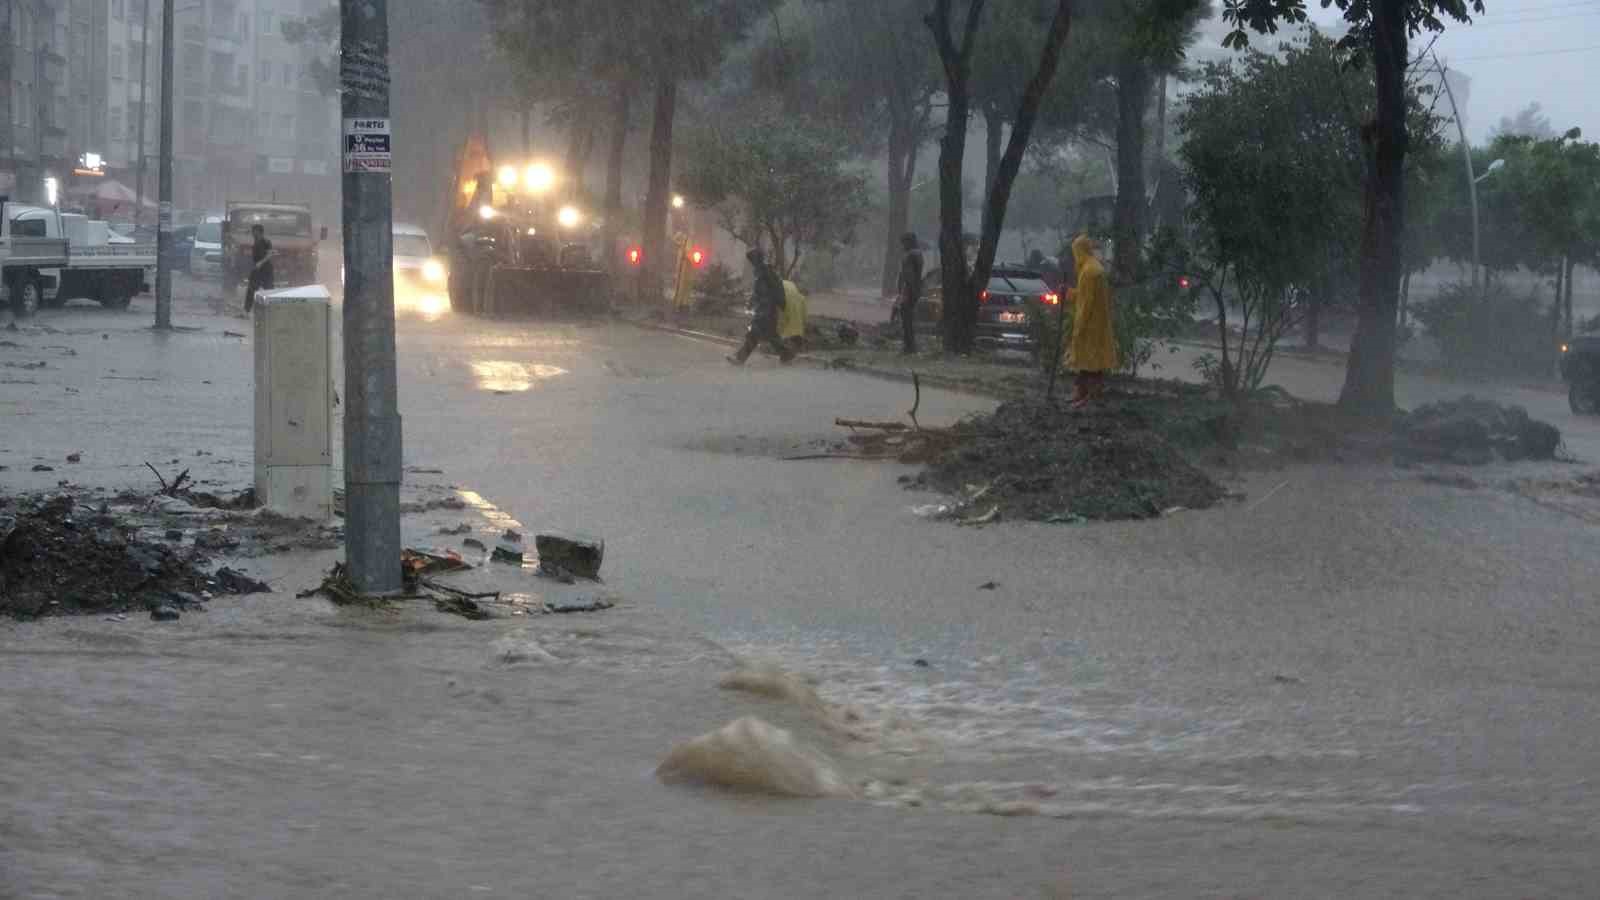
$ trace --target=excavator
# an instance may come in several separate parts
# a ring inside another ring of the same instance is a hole
[[[551,163],[536,159],[494,159],[483,136],[474,135],[465,142],[456,160],[443,248],[449,257],[448,293],[453,312],[486,316],[551,315],[604,310],[612,297],[611,275],[606,271],[602,222],[563,187],[568,181]]]

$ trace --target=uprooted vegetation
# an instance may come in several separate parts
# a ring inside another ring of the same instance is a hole
[[[1355,418],[1330,405],[1301,402],[1277,388],[1258,391],[1247,400],[1230,404],[1200,385],[1122,379],[1099,404],[1080,411],[1036,397],[1003,403],[992,413],[971,417],[949,428],[925,428],[916,422],[914,405],[908,422],[836,421],[852,433],[829,456],[891,460],[926,466],[921,473],[901,479],[912,488],[936,491],[955,499],[918,508],[923,515],[980,525],[1003,518],[1063,523],[1154,518],[1180,509],[1205,509],[1230,496],[1214,475],[1254,468],[1275,468],[1294,463],[1416,461],[1468,464],[1555,458],[1561,440],[1558,430],[1521,410],[1471,398],[1424,407],[1387,423]]]

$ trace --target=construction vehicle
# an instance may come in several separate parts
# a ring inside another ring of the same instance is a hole
[[[448,256],[448,295],[454,312],[476,315],[550,314],[605,309],[613,287],[604,265],[602,223],[562,187],[566,179],[549,164],[536,160],[494,161],[482,137],[472,137],[458,156],[443,249]]]
[[[156,247],[132,242],[113,233],[106,222],[88,219],[85,215],[61,212],[54,208],[5,202],[0,214],[0,282],[16,315],[29,316],[42,306],[57,305],[76,298],[93,300],[110,309],[126,309],[132,297],[148,290],[149,270],[156,265]]]

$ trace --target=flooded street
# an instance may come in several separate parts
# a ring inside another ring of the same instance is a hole
[[[835,436],[834,417],[897,418],[911,404],[908,386],[758,359],[743,371],[725,365],[721,348],[621,325],[501,323],[445,318],[402,321],[399,347],[407,464],[416,483],[485,502],[473,515],[604,536],[607,585],[623,602],[605,613],[467,622],[412,603],[390,613],[347,610],[292,594],[315,585],[332,555],[261,561],[278,594],[223,600],[175,625],[90,618],[0,625],[0,897],[858,897],[1583,897],[1600,871],[1595,759],[1600,759],[1600,612],[1591,601],[1600,566],[1595,525],[1503,490],[1446,488],[1394,467],[1306,466],[1239,477],[1245,501],[1148,522],[1066,527],[1009,523],[972,530],[917,519],[898,464],[784,460]],[[149,354],[140,335],[106,339],[107,353],[135,353],[165,398],[190,397],[173,430],[215,442],[214,477],[249,479],[250,420],[248,348],[193,334],[187,354]],[[740,731],[763,764],[735,773],[740,757],[717,757],[701,776],[764,779],[829,797],[777,797],[660,780],[655,771],[677,747],[749,716],[764,725]],[[7,448],[23,455],[63,439],[72,410],[34,401],[29,432]],[[921,421],[935,425],[993,406],[980,398],[924,390]],[[128,479],[87,446],[84,479]],[[164,451],[135,434],[120,450],[132,462]],[[1559,419],[1574,444],[1594,440],[1594,423]]]

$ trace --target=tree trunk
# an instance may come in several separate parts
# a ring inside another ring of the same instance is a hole
[[[995,257],[1011,192],[1042,103],[1057,70],[1061,50],[1068,38],[1071,26],[1072,0],[1060,0],[1043,48],[1038,66],[1027,85],[1019,106],[1009,140],[997,170],[994,184],[987,200],[986,223],[973,272],[971,293],[975,298],[978,287],[987,283]],[[975,326],[976,304],[973,308]]]
[[[625,80],[620,80],[614,87],[610,144],[607,162],[605,193],[605,267],[612,271],[620,271],[623,265],[623,256],[619,243],[623,214],[623,174],[631,110],[632,86]]]
[[[1354,413],[1375,416],[1391,416],[1395,407],[1394,389],[1395,323],[1401,277],[1405,212],[1404,167],[1408,144],[1405,74],[1408,62],[1406,0],[1375,0],[1372,27],[1373,56],[1377,91],[1376,121],[1362,128],[1371,160],[1364,230],[1358,325],[1352,344],[1339,404]]]
[[[897,293],[901,254],[901,236],[908,230],[911,181],[915,171],[916,151],[916,139],[910,111],[893,110],[891,114],[887,166],[888,202],[884,260],[881,286],[884,297]]]
[[[1563,333],[1564,315],[1564,302],[1567,271],[1567,265],[1565,257],[1557,260],[1557,269],[1550,315],[1551,325],[1551,339],[1550,346],[1552,354],[1555,355]]]
[[[568,200],[577,200],[583,196],[585,192],[587,162],[592,148],[595,129],[593,118],[586,116],[574,118],[570,127],[566,161],[567,187]]]
[[[667,249],[667,219],[669,205],[677,83],[675,74],[661,73],[657,80],[650,148],[650,164],[643,230],[644,258],[640,269],[639,300],[649,304],[660,304],[663,294],[663,279],[671,255]]]
[[[1135,59],[1122,64],[1118,74],[1117,94],[1118,110],[1117,133],[1117,191],[1113,227],[1113,281],[1119,285],[1137,282],[1144,231],[1144,211],[1146,204],[1145,154],[1146,132],[1145,121],[1151,90],[1151,72],[1143,61]]]
[[[1305,336],[1304,345],[1307,350],[1320,350],[1320,315],[1324,300],[1324,294],[1320,290],[1310,297],[1306,314]]]
[[[955,44],[950,31],[952,0],[937,0],[934,12],[924,20],[933,31],[945,73],[947,107],[945,132],[941,141],[939,165],[940,213],[941,224],[939,241],[942,279],[944,348],[947,353],[967,353],[973,348],[977,311],[977,295],[969,282],[964,243],[963,205],[963,181],[964,159],[970,116],[970,60],[985,0],[972,0],[968,7],[961,44]]]
[[[1563,306],[1565,320],[1564,333],[1564,338],[1569,339],[1574,335],[1575,325],[1573,318],[1573,307],[1574,281],[1576,265],[1576,260],[1570,256],[1566,259],[1565,294]]]
[[[1001,159],[1005,125],[1005,120],[1000,110],[991,104],[984,109],[986,132],[986,149],[984,191],[983,195],[986,201],[984,205],[980,233],[988,232],[991,215],[991,207],[987,200],[995,186]]]

